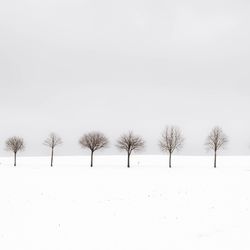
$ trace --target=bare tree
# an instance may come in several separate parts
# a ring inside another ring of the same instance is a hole
[[[57,135],[55,133],[51,133],[48,138],[44,141],[43,145],[47,146],[51,148],[51,167],[53,167],[54,151],[55,147],[62,144],[63,143],[61,138]]]
[[[105,135],[99,132],[91,132],[89,133],[84,135],[80,138],[79,143],[80,144],[82,148],[88,148],[91,152],[91,162],[90,166],[93,167],[93,156],[95,151],[106,147],[108,144],[108,140],[105,136]]]
[[[217,151],[222,148],[228,143],[228,139],[226,135],[224,133],[220,127],[216,126],[211,131],[206,140],[205,145],[207,149],[207,150],[211,150],[214,151],[214,168],[216,168],[217,164]]]
[[[184,140],[181,130],[177,127],[173,126],[169,127],[166,127],[166,128],[162,134],[162,136],[159,142],[159,145],[162,151],[165,151],[169,153],[169,168],[173,167],[172,166],[172,155],[175,150],[179,150],[182,148]]]
[[[139,151],[144,148],[145,144],[145,143],[142,137],[135,135],[131,131],[127,134],[125,134],[120,137],[117,142],[117,148],[119,148],[121,150],[125,150],[127,153],[127,166],[129,169],[130,165],[130,157],[132,152],[135,151]]]
[[[25,146],[24,147],[24,142],[23,138],[22,138],[15,136],[13,137],[12,137],[6,140],[6,150],[8,151],[12,151],[14,154],[14,166],[16,166],[16,156],[18,151],[20,151],[24,150]]]

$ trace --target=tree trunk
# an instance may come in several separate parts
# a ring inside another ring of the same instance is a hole
[[[172,157],[172,153],[170,153],[169,156],[169,168],[171,168],[171,163]]]
[[[89,166],[93,167],[93,153],[95,152],[91,151],[91,165]]]
[[[54,153],[54,149],[52,147],[51,156],[51,167],[53,167],[53,161]]]
[[[217,152],[215,150],[214,157],[214,168],[216,168],[217,164]]]
[[[16,154],[18,153],[14,152],[14,166],[16,166]]]
[[[127,166],[129,169],[130,167],[130,153],[128,153]]]

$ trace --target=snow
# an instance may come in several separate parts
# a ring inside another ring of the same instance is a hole
[[[213,157],[197,156],[173,156],[173,169],[168,168],[168,156],[157,155],[153,156],[149,155],[132,156],[130,169],[126,169],[126,156],[99,156],[94,157],[94,168],[89,167],[89,157],[55,157],[55,166],[51,169],[48,157],[17,157],[17,167],[12,166],[13,158],[0,158],[0,249],[9,250],[128,250],[175,250],[190,249],[213,250],[250,249],[250,157],[244,156],[218,157],[218,169],[213,169]]]

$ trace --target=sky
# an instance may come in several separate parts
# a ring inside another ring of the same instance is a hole
[[[141,153],[154,154],[161,154],[158,143],[161,133],[167,125],[176,125],[182,129],[185,140],[185,144],[180,154],[207,154],[204,145],[205,138],[214,125],[221,126],[229,138],[229,143],[223,154],[250,154],[250,148],[250,27],[250,2],[246,0],[211,0],[207,1],[193,0],[128,0],[124,1],[112,0],[9,0],[0,2],[0,118],[1,122],[0,139],[0,155],[6,156],[11,154],[5,151],[4,141],[10,136],[17,135],[25,139],[26,149],[23,155],[47,155],[49,150],[41,144],[50,132],[55,132],[62,137],[64,143],[56,153],[60,155],[78,155],[87,153],[80,148],[78,141],[83,134],[92,131],[102,131],[110,140],[110,147],[99,154],[113,154],[120,153],[114,146],[116,139],[122,134],[132,130],[146,139],[146,149]]]

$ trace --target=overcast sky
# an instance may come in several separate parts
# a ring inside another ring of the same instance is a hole
[[[226,154],[250,154],[250,4],[249,0],[168,0],[87,0],[9,0],[0,2],[0,128],[0,155],[9,155],[4,150],[4,140],[12,135],[24,136],[27,147],[24,155],[45,155],[48,151],[41,143],[50,131],[57,132],[63,139],[64,145],[58,150],[58,154],[82,154],[77,140],[83,133],[94,130],[100,130],[110,138],[112,145],[121,133],[131,130],[144,136],[147,142],[145,153],[159,153],[158,140],[162,131],[166,125],[177,125],[182,129],[186,139],[182,154],[205,154],[204,141],[210,129],[215,125],[220,125],[229,137],[230,143],[225,151]],[[112,146],[102,153],[120,153]]]

